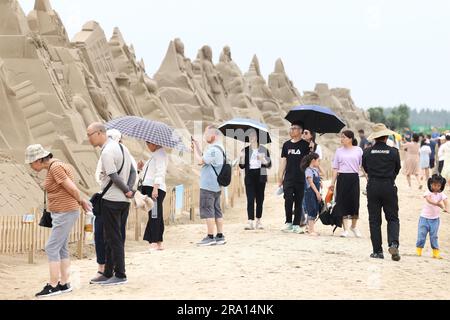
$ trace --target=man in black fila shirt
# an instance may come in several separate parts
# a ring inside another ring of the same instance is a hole
[[[389,252],[392,256],[392,260],[396,261],[400,261],[399,246],[399,237],[400,225],[398,213],[399,212],[398,199],[398,190],[395,184],[395,180],[401,169],[401,165],[399,153],[396,148],[390,147],[386,144],[389,135],[395,134],[383,124],[378,124],[373,127],[373,133],[368,139],[376,141],[375,145],[365,150],[363,156],[362,165],[368,176],[367,194],[371,239],[373,247],[373,252],[370,258],[380,259],[384,259],[382,244],[382,235],[381,230],[382,220],[381,211],[384,210],[387,223]]]
[[[310,151],[309,143],[302,139],[303,129],[303,125],[298,122],[293,124],[290,131],[291,140],[287,141],[283,146],[280,167],[280,175],[279,187],[283,186],[285,202],[286,224],[282,231],[287,232],[300,234],[305,232],[303,228],[301,228],[302,207],[305,185],[305,174],[301,169],[301,161]]]

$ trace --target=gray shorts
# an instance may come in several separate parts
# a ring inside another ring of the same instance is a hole
[[[81,212],[77,211],[72,211],[74,212],[60,213],[52,213],[52,230],[45,249],[49,262],[59,262],[63,260],[69,259],[69,247],[68,242],[70,233],[78,218]]]
[[[223,214],[220,206],[220,202],[221,192],[214,192],[206,190],[200,189],[200,215],[201,219],[219,219],[223,218]]]

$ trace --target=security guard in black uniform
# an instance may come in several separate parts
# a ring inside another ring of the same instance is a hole
[[[371,239],[373,247],[373,253],[370,258],[384,259],[382,244],[382,235],[381,230],[382,220],[381,211],[384,210],[386,219],[388,223],[387,229],[388,235],[389,252],[392,256],[392,260],[396,261],[400,261],[399,246],[399,233],[400,229],[398,199],[398,190],[395,184],[395,180],[401,169],[401,165],[399,151],[395,148],[391,147],[386,144],[389,135],[395,134],[383,124],[378,124],[373,127],[373,132],[368,141],[376,140],[375,145],[365,150],[363,156],[362,165],[368,176],[367,194]]]

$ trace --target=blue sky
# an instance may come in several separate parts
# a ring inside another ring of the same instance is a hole
[[[231,45],[233,58],[245,73],[254,53],[258,55],[263,73],[266,78],[272,72],[277,58],[282,58],[289,76],[300,91],[312,90],[317,82],[326,82],[332,87],[349,87],[356,103],[359,107],[383,106],[387,107],[405,103],[414,108],[444,108],[450,110],[450,1],[444,0],[423,1],[415,0],[342,0],[338,1],[326,0],[303,1],[295,0],[262,0],[258,1],[230,0],[225,1],[207,0],[166,0],[162,1],[134,0],[121,1],[115,0],[52,0],[52,6],[58,11],[71,37],[80,30],[83,23],[93,19],[100,23],[109,38],[115,25],[120,28],[127,42],[134,44],[138,57],[144,57],[149,75],[156,72],[165,54],[170,40],[178,36],[184,41],[188,57],[195,58],[198,48],[208,43],[213,49],[216,63],[223,45]],[[19,0],[26,14],[32,9],[35,0]]]

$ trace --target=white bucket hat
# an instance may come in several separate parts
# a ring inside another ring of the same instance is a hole
[[[26,164],[30,164],[38,160],[45,158],[51,154],[51,153],[43,148],[41,144],[35,144],[37,145],[32,145],[27,148],[25,154],[25,162]]]

